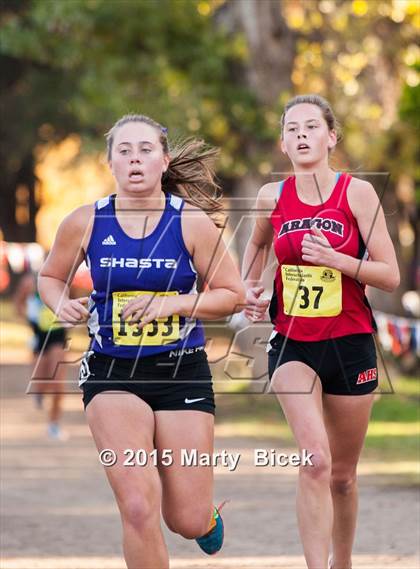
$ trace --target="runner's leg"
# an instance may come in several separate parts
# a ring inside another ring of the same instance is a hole
[[[43,396],[48,388],[49,364],[47,354],[40,342],[39,334],[34,334],[33,341],[35,342],[36,346],[33,354],[30,393],[34,393],[38,402],[38,406],[41,407],[42,405]]]
[[[196,538],[204,535],[208,531],[213,512],[213,468],[209,466],[181,466],[181,449],[195,450],[199,453],[213,454],[214,430],[214,418],[212,414],[200,411],[190,410],[184,411],[155,411],[156,428],[155,444],[160,453],[164,448],[172,451],[173,462],[172,466],[160,466],[160,472],[163,492],[162,511],[165,521],[170,529],[188,539]]]
[[[332,569],[351,569],[351,555],[355,532],[358,504],[358,496],[356,472],[357,465],[364,441],[374,397],[373,394],[350,396],[324,394],[323,398],[324,418],[328,436],[332,458],[332,470],[331,489],[334,507],[334,520],[332,538],[333,552]]]
[[[111,449],[117,453],[118,460],[115,466],[105,468],[108,479],[114,492],[121,515],[123,530],[123,544],[124,554],[128,569],[151,568],[164,569],[169,567],[168,554],[162,533],[160,521],[161,487],[158,470],[149,459],[146,466],[123,466],[125,449],[144,449],[149,457],[154,448],[155,421],[153,412],[149,406],[136,395],[122,392],[105,392],[96,395],[86,407],[86,416],[98,450]]]
[[[58,423],[62,414],[62,402],[65,389],[66,367],[64,362],[65,354],[62,344],[52,344],[48,349],[45,356],[48,358],[49,374],[48,392],[52,395],[51,405],[49,413],[49,419],[50,423]]]
[[[297,518],[306,561],[309,569],[326,569],[333,522],[333,511],[330,487],[331,471],[331,459],[328,439],[323,420],[322,405],[322,390],[320,381],[313,370],[305,364],[293,361],[283,364],[274,372],[271,383],[271,390],[276,393],[290,427],[300,450],[306,449],[308,453],[313,453],[312,461],[313,465],[300,466],[297,496]]]

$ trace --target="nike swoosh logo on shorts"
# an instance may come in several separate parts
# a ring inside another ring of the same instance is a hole
[[[205,400],[205,397],[201,398],[191,399],[185,398],[185,403],[188,404],[194,403],[197,402],[204,400]]]

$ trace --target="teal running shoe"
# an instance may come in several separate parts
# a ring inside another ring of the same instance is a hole
[[[200,548],[208,555],[215,555],[222,547],[224,539],[224,525],[220,513],[221,509],[225,503],[224,501],[218,508],[215,505],[209,531],[205,535],[196,539],[196,541]]]

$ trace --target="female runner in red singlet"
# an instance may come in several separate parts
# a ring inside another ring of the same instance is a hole
[[[367,429],[375,389],[378,383],[375,346],[372,335],[375,329],[372,313],[364,291],[367,284],[390,292],[399,285],[399,271],[394,249],[377,195],[371,184],[348,174],[334,172],[329,165],[329,154],[336,145],[338,136],[335,117],[327,101],[315,94],[294,97],[286,106],[281,121],[281,149],[290,159],[295,175],[280,183],[268,183],[260,189],[256,203],[257,219],[244,255],[243,274],[247,287],[247,317],[253,321],[263,319],[269,302],[261,298],[263,290],[260,281],[269,249],[273,245],[278,262],[270,313],[274,328],[269,344],[269,370],[272,391],[276,393],[300,449],[313,453],[312,466],[300,466],[297,499],[297,514],[299,528],[308,569],[323,569],[327,567],[330,542],[333,548],[328,567],[335,569],[350,569],[357,513],[356,469]]]

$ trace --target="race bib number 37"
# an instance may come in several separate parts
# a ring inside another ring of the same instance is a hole
[[[129,325],[121,316],[123,310],[126,304],[131,300],[141,295],[162,296],[177,295],[177,291],[163,292],[139,291],[128,291],[126,292],[113,292],[112,323],[114,343],[118,345],[133,346],[158,346],[176,342],[180,338],[179,321],[179,315],[173,315],[167,318],[159,318],[139,329],[137,325]]]
[[[283,297],[284,313],[291,316],[312,317],[324,317],[335,316],[341,313],[342,309],[342,289],[341,272],[327,267],[288,265],[282,265],[281,269],[283,288]]]

